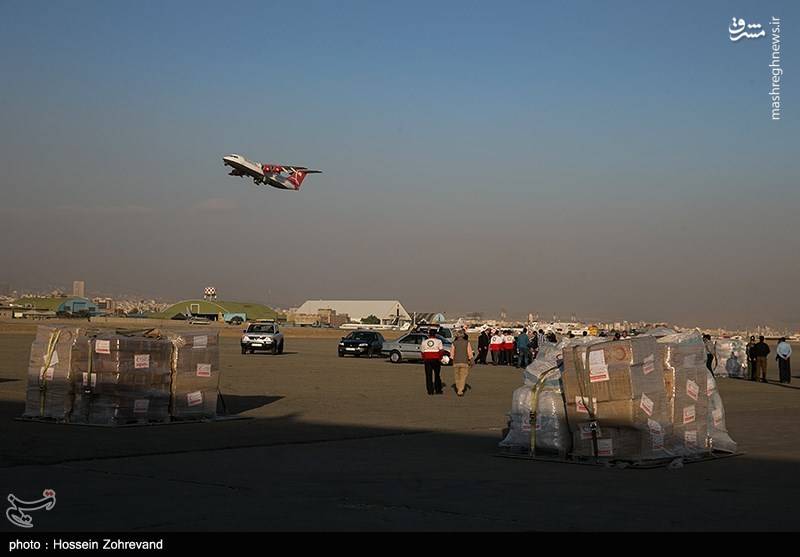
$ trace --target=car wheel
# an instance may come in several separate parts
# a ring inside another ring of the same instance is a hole
[[[244,347],[242,347],[241,350],[241,354],[245,354],[247,353],[247,349]]]
[[[391,351],[389,358],[392,363],[397,363],[401,362],[402,358],[400,353],[397,351],[393,351],[392,353]]]
[[[344,357],[344,353],[340,352],[338,352],[338,356],[340,357]]]
[[[272,349],[272,351],[271,349],[273,355],[277,355],[278,353],[278,346],[277,344],[273,344]]]
[[[284,349],[284,345],[282,340],[281,343],[279,345],[278,352],[279,354],[283,354]]]

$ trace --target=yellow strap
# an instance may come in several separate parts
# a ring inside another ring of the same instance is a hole
[[[57,329],[52,332],[48,341],[48,346],[45,355],[45,364],[40,373],[39,377],[40,399],[40,416],[44,416],[45,405],[47,389],[47,385],[46,374],[51,365],[53,355],[61,333],[61,329]]]

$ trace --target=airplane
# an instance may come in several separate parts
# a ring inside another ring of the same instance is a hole
[[[244,177],[251,177],[256,185],[265,184],[279,189],[290,190],[299,190],[305,177],[309,174],[322,173],[318,170],[312,170],[302,166],[274,164],[264,164],[253,162],[238,154],[231,154],[223,157],[224,166],[229,166],[233,169],[228,175]]]

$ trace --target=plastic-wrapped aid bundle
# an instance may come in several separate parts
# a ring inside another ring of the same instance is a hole
[[[636,460],[664,456],[664,440],[670,427],[670,413],[664,386],[663,369],[654,337],[643,336],[619,341],[600,340],[593,344],[566,347],[564,351],[564,383],[569,425],[573,432],[573,454],[593,457],[595,449],[591,426],[593,418],[597,425],[597,456],[615,457]]]
[[[737,451],[737,444],[730,436],[726,424],[726,417],[722,399],[718,391],[715,386],[712,391],[710,399],[710,414],[709,418],[710,438],[711,449],[734,453]],[[714,379],[710,377],[709,381],[714,384]]]
[[[220,378],[219,355],[219,335],[217,331],[203,331],[201,335],[194,331],[171,333],[170,339],[174,346],[172,387],[171,391],[171,417],[182,419],[190,419],[215,418],[216,412]]]
[[[571,437],[566,421],[563,399],[560,390],[555,390],[545,386],[538,394],[535,433],[535,447],[537,451],[545,451],[557,453],[564,456],[570,451]],[[531,432],[531,410],[534,388],[529,385],[523,385],[514,391],[512,398],[512,409],[509,415],[509,431],[505,438],[499,443],[502,447],[530,450],[532,437]]]
[[[737,339],[728,339],[720,338],[715,341],[717,360],[714,372],[715,376],[722,377],[747,378],[749,375],[746,345],[744,341]]]
[[[663,350],[661,354],[666,373],[665,386],[672,411],[672,425],[673,433],[666,443],[672,455],[690,455],[708,452],[709,420],[709,400],[715,389],[715,384],[705,365],[705,350],[702,338],[699,332],[688,332],[664,337],[658,340]]]
[[[172,344],[168,339],[138,335],[100,334],[82,337],[77,342],[75,400],[71,421],[81,423],[118,425],[131,423],[162,422],[168,420],[170,395]]]
[[[30,353],[24,417],[37,417],[64,420],[68,417],[72,409],[73,399],[73,348],[83,329],[75,327],[61,327],[39,326]]]

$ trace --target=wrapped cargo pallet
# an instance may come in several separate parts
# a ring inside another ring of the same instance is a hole
[[[213,419],[216,415],[217,401],[219,393],[220,370],[219,363],[219,333],[214,331],[198,334],[195,330],[170,334],[170,339],[174,346],[170,412],[173,418],[182,419]]]
[[[561,370],[563,350],[565,346],[587,343],[593,339],[582,339],[562,340],[559,344],[546,343],[542,344],[536,358],[523,372],[523,385],[513,392],[511,411],[508,415],[508,434],[500,443],[501,447],[529,452],[549,452],[556,453],[565,458],[571,449],[572,439],[566,417],[563,392],[561,386]],[[534,399],[536,399],[535,430],[531,431],[532,415],[531,411]],[[535,443],[534,451],[531,451],[531,440]]]
[[[26,396],[26,404],[23,416],[29,418],[45,418],[59,420],[66,420],[72,410],[73,400],[73,352],[76,341],[82,334],[82,329],[75,327],[62,327],[38,326],[36,336],[32,344],[28,370],[28,376]]]
[[[664,386],[662,362],[658,357],[658,347],[654,337],[642,336],[618,341],[604,341],[584,346],[569,347],[565,349],[563,378],[569,424],[573,432],[573,454],[580,457],[597,456],[635,460],[666,457],[665,439],[669,434],[671,419]],[[593,436],[592,427],[596,428]]]
[[[668,442],[670,453],[676,456],[694,455],[719,450],[730,452],[736,452],[736,444],[727,433],[723,404],[714,379],[705,366],[705,351],[701,334],[694,331],[663,337],[658,341],[662,348],[661,355],[665,371],[665,382],[668,398],[671,402],[673,426],[673,436]]]
[[[73,361],[76,374],[75,399],[71,421],[78,423],[118,425],[168,421],[169,415],[172,355],[173,347],[168,339],[148,336],[106,333],[100,333],[79,338],[76,347],[76,357]]]

